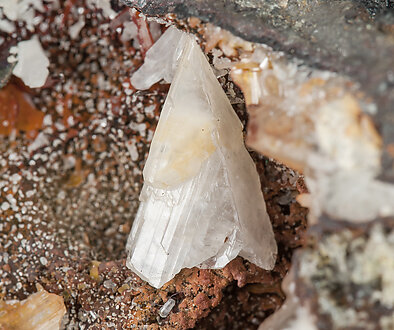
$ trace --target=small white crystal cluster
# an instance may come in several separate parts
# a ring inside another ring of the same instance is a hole
[[[128,256],[127,266],[155,287],[161,287],[184,267],[221,268],[239,254],[264,269],[272,269],[275,263],[277,248],[269,218],[267,214],[258,175],[254,164],[243,143],[242,125],[232,108],[204,55],[192,36],[170,27],[146,54],[145,64],[133,75],[131,81],[135,88],[145,89],[164,78],[168,82],[172,82],[151,146],[147,162],[144,169],[144,185],[140,198],[141,203],[127,245]]]
[[[87,0],[87,6],[91,7],[89,8],[93,8],[95,7],[98,9],[102,9],[103,15],[106,17],[110,17],[108,18],[113,19],[116,17],[117,13],[112,9],[110,0]]]
[[[21,79],[28,86],[32,88],[42,87],[45,83],[49,74],[48,68],[49,62],[37,36],[33,36],[30,40],[21,41],[15,46],[10,48],[10,55],[8,58],[8,63],[16,63],[12,73]],[[25,24],[30,31],[34,31],[35,28],[42,20],[41,16],[36,16],[36,11],[44,13],[45,9],[42,0],[0,0],[0,30],[10,34],[16,31],[15,24]],[[50,0],[53,6],[57,6],[57,1]]]
[[[329,72],[311,69],[286,60],[282,54],[276,53],[264,46],[256,46],[254,53],[247,56],[231,70],[234,81],[243,89],[250,114],[248,136],[246,140],[247,145],[258,151],[302,172],[305,176],[310,195],[301,197],[304,206],[310,207],[310,219],[317,219],[321,213],[337,219],[363,222],[379,217],[394,215],[394,186],[375,179],[380,170],[381,147],[381,139],[366,111],[373,113],[374,109],[373,105],[359,99],[356,86],[352,86],[349,81]]]

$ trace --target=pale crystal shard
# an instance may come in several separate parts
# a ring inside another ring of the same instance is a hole
[[[160,39],[147,51],[144,65],[131,77],[131,82],[136,89],[147,89],[159,80],[163,79],[167,82],[171,82],[175,73],[177,64],[180,62],[178,60],[182,53],[186,40],[189,37],[172,27],[170,27]]]
[[[61,322],[63,317],[66,312],[66,308],[62,297],[58,295],[45,291],[41,285],[36,283],[37,292],[30,295],[27,299],[20,301],[15,300],[7,301],[0,300],[0,329],[38,330],[42,330],[49,329],[53,330],[61,328]]]
[[[18,77],[21,78],[26,85],[32,88],[42,87],[45,83],[49,74],[48,65],[49,67],[49,61],[45,54],[45,53],[37,36],[33,36],[30,40],[24,41],[19,42],[17,46],[18,50],[18,60],[16,65],[13,70],[13,74]]]
[[[264,269],[272,269],[275,263],[277,248],[269,218],[267,214],[258,175],[254,164],[243,143],[242,126],[198,45],[191,36],[170,28],[149,51],[147,61],[132,79],[134,85],[147,87],[166,76],[172,77],[171,69],[176,71],[158,124],[144,171],[144,185],[140,198],[141,203],[127,245],[128,255],[127,266],[155,287],[161,287],[184,267],[221,268],[239,254]],[[145,82],[141,72],[153,72],[158,64],[162,68],[155,81],[149,76]],[[168,62],[159,64],[157,55],[166,53]],[[168,50],[167,37],[174,48]]]

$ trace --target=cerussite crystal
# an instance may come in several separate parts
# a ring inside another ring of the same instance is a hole
[[[254,164],[244,145],[242,131],[242,125],[220,85],[216,79],[206,58],[193,38],[171,27],[148,52],[145,63],[132,79],[133,86],[146,88],[154,82],[149,74],[144,82],[145,72],[161,72],[155,77],[156,82],[166,76],[172,83],[158,123],[144,170],[144,186],[140,196],[141,203],[130,234],[127,246],[128,255],[127,266],[155,287],[161,287],[184,267],[222,268],[239,254],[264,269],[273,269],[277,252],[277,247],[261,190],[259,178]],[[174,49],[168,51],[164,48],[175,41]],[[170,70],[176,70],[172,76]]]

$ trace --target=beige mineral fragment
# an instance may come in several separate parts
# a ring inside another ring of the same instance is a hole
[[[49,293],[39,284],[37,284],[37,292],[31,295],[27,299],[20,301],[13,300],[11,301],[0,301],[0,329],[9,330],[7,329],[30,330],[54,330],[60,328],[61,322],[66,310],[64,303],[63,298],[55,294]]]

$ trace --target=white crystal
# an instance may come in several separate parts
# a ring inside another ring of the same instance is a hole
[[[180,32],[173,27],[170,27],[156,43],[147,51],[144,65],[131,77],[131,82],[134,87],[138,89],[147,89],[159,80],[163,79],[169,83],[173,80],[174,74],[185,45],[186,41],[189,37],[185,34]]]
[[[31,39],[26,41],[19,42],[17,46],[18,48],[18,61],[16,65],[13,70],[13,74],[18,77],[21,78],[26,85],[32,88],[42,87],[44,85],[49,74],[48,65],[49,67],[49,61],[45,54],[43,49],[37,36],[35,36]]]
[[[88,7],[94,9],[95,6],[98,9],[102,9],[102,12],[105,17],[108,17],[112,19],[116,17],[116,12],[112,9],[110,0],[88,0],[87,3]]]
[[[72,39],[76,39],[79,35],[81,31],[85,25],[85,20],[83,16],[80,16],[77,22],[71,26],[69,28],[69,34]]]
[[[146,62],[132,78],[133,85],[148,87],[160,79],[173,76],[171,70],[176,70],[151,146],[149,155],[143,172],[145,182],[140,198],[141,203],[127,245],[128,255],[127,266],[155,287],[159,287],[171,279],[183,268],[198,266],[205,268],[221,268],[239,254],[264,269],[272,269],[275,263],[277,248],[269,218],[266,210],[259,179],[255,166],[243,143],[242,125],[232,108],[227,98],[195,40],[189,35],[170,28],[148,52]],[[141,73],[156,72],[155,79]],[[158,62],[160,57],[167,57],[167,63]]]
[[[10,34],[14,32],[15,30],[15,25],[9,21],[3,20],[0,19],[0,30]]]
[[[121,37],[121,41],[125,42],[133,39],[137,37],[138,35],[138,30],[137,25],[132,21],[128,21],[130,22],[124,22],[123,25],[123,31]]]
[[[167,317],[175,305],[175,300],[171,298],[160,308],[159,313],[160,317],[165,318]]]

